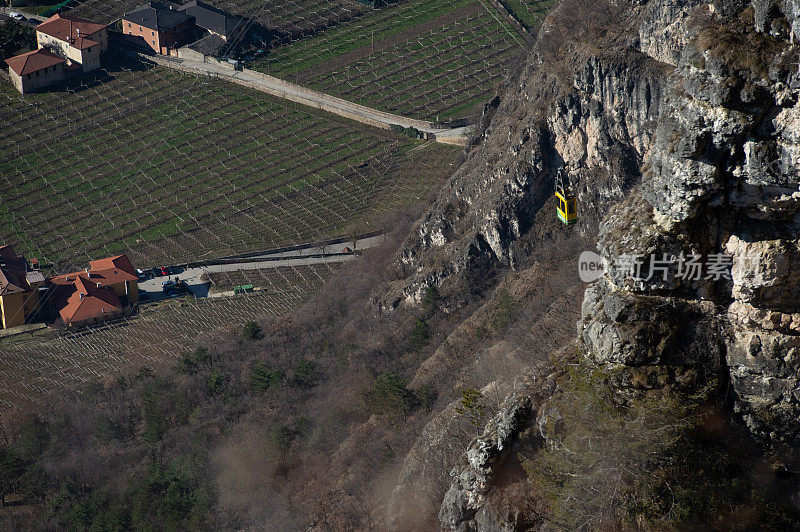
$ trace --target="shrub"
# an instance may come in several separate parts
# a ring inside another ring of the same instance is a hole
[[[249,341],[253,341],[262,338],[262,329],[256,322],[252,321],[247,321],[243,326],[241,335],[243,339]]]
[[[167,428],[167,421],[161,404],[162,398],[161,391],[155,381],[150,381],[144,388],[142,392],[142,402],[141,413],[145,426],[145,430],[142,438],[149,443],[154,443],[160,440]]]
[[[103,413],[99,416],[96,424],[94,433],[100,442],[107,443],[122,436],[120,428],[108,414]]]
[[[297,364],[294,369],[294,383],[299,386],[304,387],[311,387],[315,385],[319,377],[317,371],[317,366],[315,362],[310,360],[304,360]]]
[[[225,386],[227,380],[226,375],[217,369],[214,369],[209,375],[207,381],[207,389],[209,394],[213,396],[219,395],[223,390]]]
[[[440,298],[440,294],[438,288],[434,285],[430,285],[427,289],[424,296],[423,295],[422,304],[423,308],[428,309],[435,308]]]
[[[289,450],[294,437],[293,431],[284,425],[277,425],[272,428],[269,437],[269,441],[271,446],[274,450],[284,456]]]
[[[472,388],[468,388],[461,391],[462,397],[455,409],[457,413],[467,418],[478,433],[484,424],[485,410],[484,395],[478,390]]]
[[[258,392],[262,392],[270,388],[279,386],[285,376],[285,372],[280,369],[272,371],[266,362],[260,362],[255,364],[250,376],[250,381],[252,389]]]
[[[408,414],[414,402],[414,394],[406,388],[406,381],[401,377],[391,372],[385,372],[378,376],[370,390],[366,392],[366,402],[371,412],[379,415],[404,416]]]
[[[513,320],[516,314],[516,303],[507,291],[503,291],[495,307],[495,311],[492,320],[492,324],[496,331],[501,331],[507,328]]]
[[[414,351],[418,351],[427,346],[430,341],[431,335],[430,327],[426,319],[418,319],[410,334],[409,340],[411,347]]]

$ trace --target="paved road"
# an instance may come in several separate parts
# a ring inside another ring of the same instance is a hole
[[[470,126],[450,129],[435,128],[428,122],[376,110],[270,76],[246,70],[239,72],[218,64],[168,57],[145,57],[162,65],[183,70],[191,70],[203,72],[217,76],[261,90],[270,94],[316,108],[320,108],[347,118],[372,125],[412,127],[435,136],[438,142],[459,145],[467,145]]]
[[[194,295],[198,297],[209,297],[210,284],[202,281],[200,277],[205,273],[214,273],[231,272],[282,267],[344,262],[357,258],[357,254],[349,254],[347,250],[358,251],[374,247],[384,242],[386,237],[380,235],[372,237],[321,246],[310,246],[299,249],[279,252],[269,252],[244,258],[239,262],[184,269],[178,275],[156,277],[139,283],[139,289],[145,291],[150,300],[163,298],[162,286],[165,281],[179,279],[185,281]]]

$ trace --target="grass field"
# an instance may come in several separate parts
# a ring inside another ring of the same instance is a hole
[[[100,383],[145,366],[158,370],[169,369],[176,364],[182,352],[224,330],[235,330],[247,321],[270,316],[281,316],[306,302],[335,271],[335,267],[321,265],[263,270],[259,275],[267,290],[231,297],[171,300],[146,306],[137,316],[108,323],[96,328],[58,335],[48,330],[0,339],[0,414],[12,409],[38,410],[58,399],[69,399],[92,383]]]
[[[0,142],[0,240],[54,265],[57,271],[83,267],[87,259],[127,252],[137,267],[176,263],[312,241],[374,230],[380,218],[432,192],[453,169],[459,149],[419,141],[359,124],[230,84],[154,67],[135,71],[118,69],[88,83],[87,79],[61,90],[22,97],[5,83],[0,94],[0,123],[4,134]]]

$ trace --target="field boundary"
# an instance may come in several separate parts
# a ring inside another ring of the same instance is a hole
[[[216,77],[278,97],[335,114],[368,125],[388,130],[393,126],[416,129],[427,134],[440,143],[461,146],[467,146],[469,127],[463,127],[448,129],[436,128],[434,123],[402,116],[374,109],[292,83],[282,79],[248,69],[237,71],[218,62],[200,61],[185,59],[146,55],[138,52],[134,52],[140,59],[185,72]]]

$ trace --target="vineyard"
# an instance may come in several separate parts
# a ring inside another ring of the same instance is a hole
[[[224,292],[233,290],[235,286],[252,285],[257,289],[270,293],[279,292],[286,289],[290,289],[295,286],[309,285],[308,277],[320,277],[320,272],[326,275],[339,270],[344,264],[332,262],[327,264],[298,267],[287,267],[283,266],[275,268],[244,270],[233,272],[216,272],[207,274],[213,292]]]
[[[495,7],[481,1],[455,0],[434,3],[423,0],[407,0],[391,7],[376,11],[348,24],[332,27],[313,36],[281,47],[257,61],[254,68],[353,101],[383,110],[423,119],[445,119],[476,115],[483,103],[491,98],[525,49],[525,39],[500,16]]]
[[[202,334],[211,335],[225,329],[235,329],[247,321],[272,316],[281,316],[301,305],[336,271],[334,267],[320,265],[262,270],[258,273],[265,290],[235,297],[171,300],[146,306],[136,317],[111,322],[95,328],[60,334],[44,331],[44,337],[27,334],[4,339],[0,343],[0,414],[14,408],[35,409],[56,399],[68,398],[90,385],[145,366],[155,369],[168,369],[176,364],[181,353],[192,348]]]
[[[352,0],[330,0],[319,2],[300,0],[285,2],[250,0],[219,0],[216,6],[254,21],[251,31],[267,39],[266,54],[255,59],[250,66],[257,70],[382,110],[422,119],[443,120],[476,116],[485,102],[491,99],[523,55],[530,38],[523,26],[509,23],[515,20],[534,31],[552,3],[548,0],[447,0],[440,2],[425,0],[403,0],[376,7]],[[73,14],[111,22],[139,3],[134,0],[111,2],[104,0],[88,0],[72,9]]]
[[[155,67],[137,66],[136,70],[121,67],[89,81],[85,78],[63,91],[21,96],[6,84],[0,93],[0,123],[5,134],[0,141],[0,202],[1,240],[62,270],[82,268],[88,259],[125,252],[138,267],[178,263],[375,230],[380,219],[434,190],[452,169],[459,150],[438,144],[423,144],[403,136],[365,126],[226,83]]]
[[[243,16],[253,20],[265,28],[273,29],[282,35],[297,36],[310,33],[325,27],[350,20],[366,12],[375,10],[371,6],[352,0],[290,0],[286,1],[274,0],[216,0],[209,3],[232,14]],[[105,23],[111,23],[145,2],[141,0],[80,0],[73,4],[70,12],[75,15]]]

